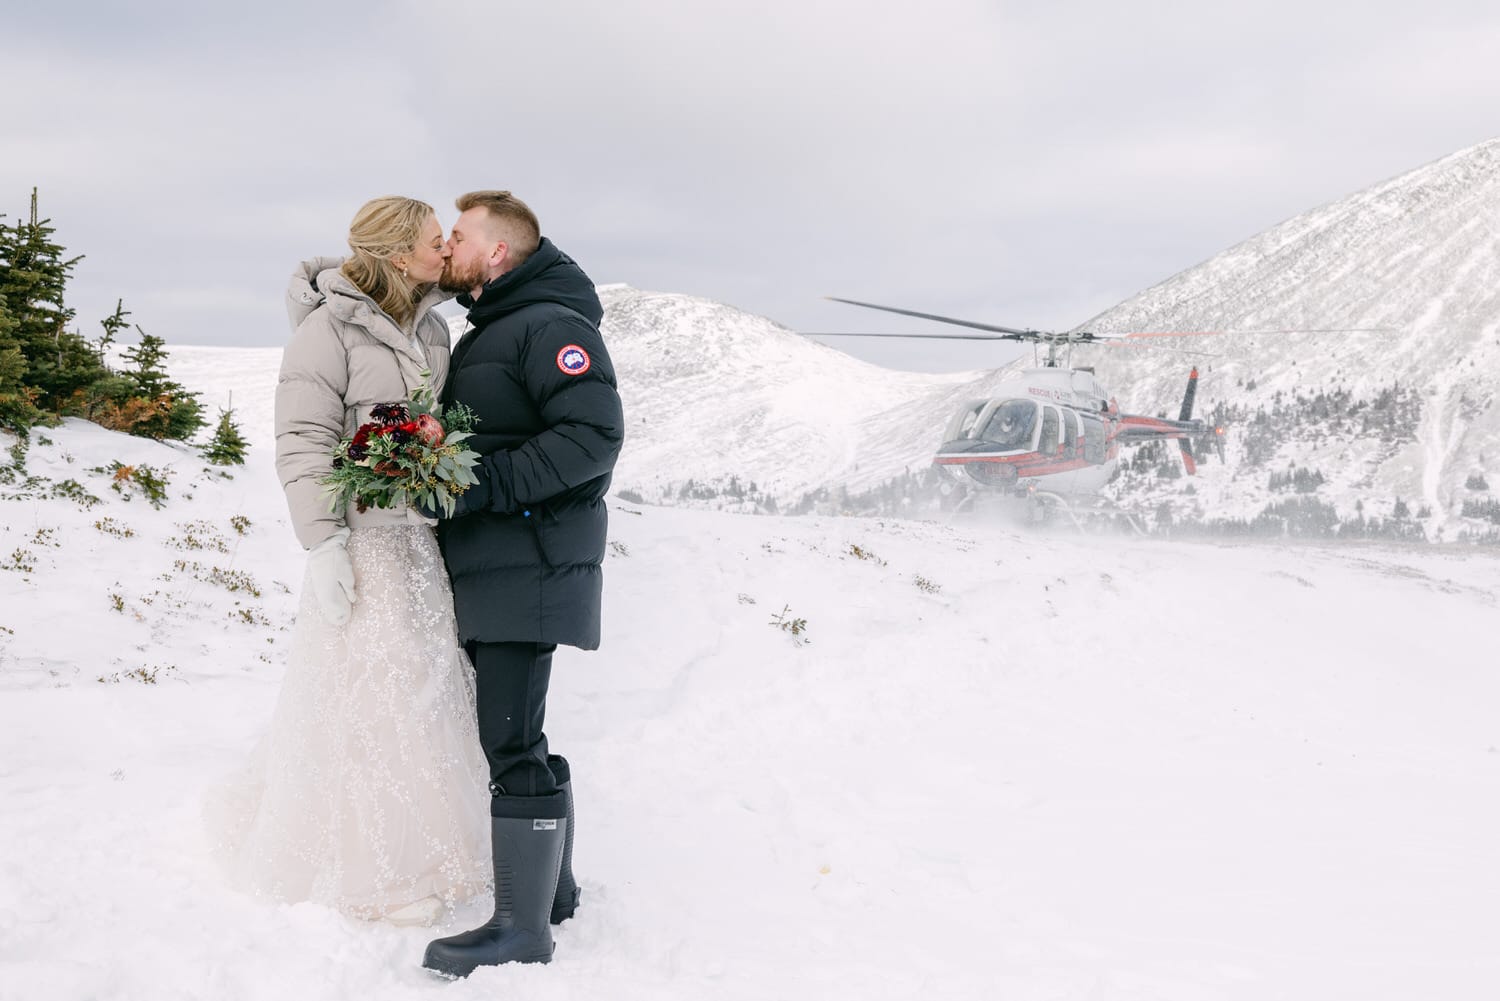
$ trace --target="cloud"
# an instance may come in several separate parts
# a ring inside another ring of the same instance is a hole
[[[912,321],[854,314],[819,297],[830,293],[1016,325],[1069,326],[1285,218],[1489,137],[1500,79],[1487,71],[1500,22],[1483,4],[1312,4],[1273,0],[1247,8],[1161,2],[1032,4],[937,0],[920,8],[887,0],[700,4],[681,0],[621,0],[600,4],[400,0],[375,7],[242,5],[228,14],[164,3],[111,9],[94,20],[31,11],[15,26],[22,42],[0,68],[0,87],[16,95],[0,167],[0,211],[19,212],[33,183],[69,248],[87,254],[74,285],[85,312],[107,312],[118,294],[164,312],[142,323],[169,338],[275,344],[282,338],[281,281],[301,255],[340,251],[347,221],[365,198],[394,191],[427,199],[449,223],[456,192],[507,186],[537,208],[545,229],[597,279],[712,297],[802,328],[912,330]],[[222,310],[182,297],[189,288],[223,290]]]
[[[443,151],[418,110],[380,97],[394,77],[374,60],[325,60],[305,41],[268,50],[253,46],[165,52],[159,60],[143,60],[133,45],[102,53],[51,53],[32,45],[0,69],[0,85],[24,98],[17,102],[18,155],[0,160],[0,211],[22,216],[31,186],[40,186],[41,212],[54,220],[61,243],[86,255],[76,270],[72,297],[86,328],[123,296],[142,324],[173,339],[271,341],[282,338],[281,286],[295,259],[313,253],[340,252],[348,220],[363,200],[390,191],[446,194],[433,184]],[[239,289],[217,307],[204,296],[192,307],[158,290],[172,288]],[[148,300],[166,309],[152,317],[144,307]]]

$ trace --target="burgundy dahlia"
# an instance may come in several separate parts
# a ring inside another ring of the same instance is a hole
[[[385,403],[375,405],[371,412],[371,416],[385,425],[399,425],[409,420],[409,412],[403,403]]]

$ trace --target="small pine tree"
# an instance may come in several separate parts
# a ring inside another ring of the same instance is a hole
[[[19,323],[10,315],[5,297],[0,297],[0,426],[24,435],[40,415],[35,405],[36,393],[25,384],[25,376],[29,367],[15,335]],[[4,248],[0,245],[0,268],[7,268]]]
[[[27,370],[27,363],[19,346],[13,344],[0,349],[0,426],[23,437],[42,415],[36,404],[37,392],[25,384],[24,377]]]
[[[19,347],[15,340],[15,332],[18,326],[18,321],[10,314],[7,301],[0,296],[0,349],[11,347]],[[3,256],[0,256],[0,268],[8,268],[8,264]],[[0,225],[0,233],[5,233],[5,228]],[[4,253],[3,245],[0,245],[0,254]],[[0,219],[4,218],[4,214],[0,214]]]
[[[29,221],[18,221],[11,227],[0,227],[0,305],[9,321],[0,323],[0,351],[18,346],[26,363],[26,384],[37,390],[39,403],[50,410],[57,410],[72,393],[106,374],[93,346],[79,334],[66,329],[75,314],[63,304],[64,292],[73,268],[82,257],[66,258],[64,248],[53,240],[54,227],[39,215],[37,189],[32,190]]]
[[[161,440],[187,440],[206,424],[196,394],[189,392],[180,384],[170,379],[164,367],[167,356],[164,339],[147,333],[137,324],[136,329],[141,336],[141,343],[123,352],[123,357],[134,366],[122,373],[135,384],[137,399],[128,402],[149,404],[129,422],[129,433]]]
[[[123,300],[117,300],[117,306],[115,312],[110,316],[101,321],[104,332],[96,343],[101,363],[108,365],[107,354],[108,348],[116,340],[116,335],[128,325],[126,319],[131,313],[123,309]]]
[[[242,435],[238,426],[233,420],[232,395],[229,406],[220,410],[219,420],[212,438],[204,450],[205,457],[212,465],[243,465],[249,445]]]
[[[175,384],[170,382],[164,367],[167,355],[164,339],[147,333],[137,325],[136,330],[142,335],[140,344],[123,351],[123,358],[134,366],[125,373],[135,381],[140,394],[152,398],[159,397]]]

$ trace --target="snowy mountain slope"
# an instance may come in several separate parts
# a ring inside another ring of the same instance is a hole
[[[1226,466],[1207,462],[1196,479],[1164,481],[1155,473],[1126,478],[1111,491],[1124,505],[1148,511],[1165,501],[1177,520],[1251,519],[1289,494],[1270,480],[1299,468],[1323,481],[1300,501],[1323,506],[1331,519],[1377,521],[1412,516],[1407,529],[1436,540],[1496,532],[1496,515],[1464,517],[1467,504],[1493,505],[1488,486],[1500,448],[1500,416],[1493,375],[1500,361],[1500,142],[1496,139],[1297,217],[1143,293],[1086,325],[1097,330],[1281,330],[1375,328],[1366,332],[1249,334],[1162,340],[1170,350],[1094,349],[1073,359],[1093,366],[1128,411],[1176,413],[1190,367],[1202,369],[1197,414],[1231,405]],[[945,423],[962,400],[986,395],[1024,363],[996,371],[925,377],[863,365],[726,305],[617,287],[602,290],[632,425],[618,485],[650,499],[668,500],[685,480],[752,481],[783,502],[814,486],[866,490],[906,471],[926,469]]]
[[[260,435],[247,467],[223,478],[188,452],[71,423],[36,436],[21,477],[0,492],[0,782],[0,1000],[25,999],[454,997],[1092,999],[1491,999],[1500,987],[1490,919],[1500,887],[1500,738],[1493,636],[1500,563],[1482,551],[1444,547],[1223,546],[1020,534],[973,519],[950,525],[896,520],[752,517],[615,502],[607,563],[604,647],[597,653],[559,652],[547,727],[574,763],[583,908],[561,929],[552,966],[487,970],[462,983],[437,983],[416,967],[430,932],[348,920],[315,905],[269,905],[230,891],[209,858],[198,814],[204,791],[239,765],[270,718],[302,563]],[[161,509],[108,471],[116,461],[166,477]],[[478,901],[445,920],[444,931],[483,920]],[[235,391],[247,414],[270,404]],[[82,490],[50,497],[51,487],[72,479]]]
[[[1284,445],[1270,466],[1314,465],[1332,480],[1324,494],[1346,512],[1356,501],[1389,504],[1395,496],[1430,508],[1432,534],[1451,537],[1465,499],[1488,496],[1464,486],[1476,473],[1500,476],[1500,407],[1496,407],[1496,372],[1500,370],[1500,138],[1468,149],[1287,221],[1110,309],[1082,326],[1095,331],[1283,330],[1313,328],[1387,328],[1369,332],[1314,335],[1297,333],[1184,338],[1180,345],[1218,356],[1204,359],[1128,349],[1093,352],[1101,379],[1144,409],[1176,409],[1187,368],[1196,361],[1202,370],[1198,412],[1205,413],[1221,401],[1250,411],[1271,406],[1275,397],[1345,389],[1354,399],[1372,400],[1384,389],[1400,383],[1414,393],[1415,413],[1383,447],[1378,434],[1354,433],[1315,420],[1302,433],[1284,427]],[[1265,501],[1264,489],[1223,500],[1245,510]]]
[[[650,499],[671,499],[683,483],[755,482],[764,492],[786,501],[822,487],[864,488],[910,469],[926,469],[948,414],[967,398],[990,393],[996,378],[991,372],[939,375],[897,372],[865,363],[802,337],[766,319],[711,301],[682,295],[647,292],[616,284],[598,288],[606,309],[603,331],[616,367],[627,420],[627,443],[615,476],[615,486]],[[225,404],[231,391],[244,432],[271,445],[271,396],[280,359],[279,349],[228,349],[171,345],[169,363],[174,377],[200,393],[210,414]],[[449,322],[455,341],[467,326],[460,315]]]
[[[629,440],[615,479],[619,487],[656,499],[686,481],[755,481],[765,492],[786,500],[816,488],[840,485],[860,490],[911,468],[927,468],[948,415],[966,398],[986,395],[994,380],[988,373],[937,375],[898,372],[872,365],[802,337],[770,321],[712,301],[610,285],[599,288],[606,310],[604,331],[619,372]]]
[[[1500,140],[1493,140],[1294,218],[1105,312],[1085,326],[1101,331],[1379,328],[1347,334],[1270,333],[1178,338],[1157,342],[1180,350],[1091,349],[1072,360],[1092,365],[1126,411],[1176,413],[1189,367],[1201,368],[1198,415],[1230,407],[1226,465],[1205,462],[1194,480],[1162,478],[1179,470],[1172,460],[1125,476],[1109,490],[1124,506],[1167,513],[1177,523],[1233,518],[1245,523],[1290,496],[1323,520],[1382,520],[1435,540],[1500,535],[1500,502],[1491,498],[1489,479],[1500,483],[1500,417],[1494,373],[1500,369]],[[951,413],[965,400],[989,395],[1018,368],[939,375],[898,372],[864,363],[749,313],[702,299],[606,284],[604,330],[616,364],[627,417],[627,443],[615,476],[616,490],[650,501],[693,500],[730,507],[749,484],[784,507],[815,491],[868,491],[908,472],[925,472]],[[222,406],[227,374],[240,371],[246,388],[274,376],[278,353],[242,349],[232,362],[197,348],[173,348],[173,367],[191,387],[213,388],[205,402]],[[242,415],[247,432],[270,427],[268,412]],[[1285,481],[1297,469],[1306,479],[1292,495]]]

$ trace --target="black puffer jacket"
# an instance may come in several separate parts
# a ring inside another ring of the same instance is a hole
[[[473,328],[456,344],[442,400],[461,402],[474,410],[479,420],[471,444],[492,470],[495,491],[492,509],[442,522],[440,539],[454,591],[459,630],[463,641],[556,643],[594,650],[599,646],[603,559],[607,531],[606,494],[623,439],[623,417],[613,366],[597,326],[604,314],[590,279],[545,237],[537,251],[518,268],[485,285],[477,301],[461,296]]]

